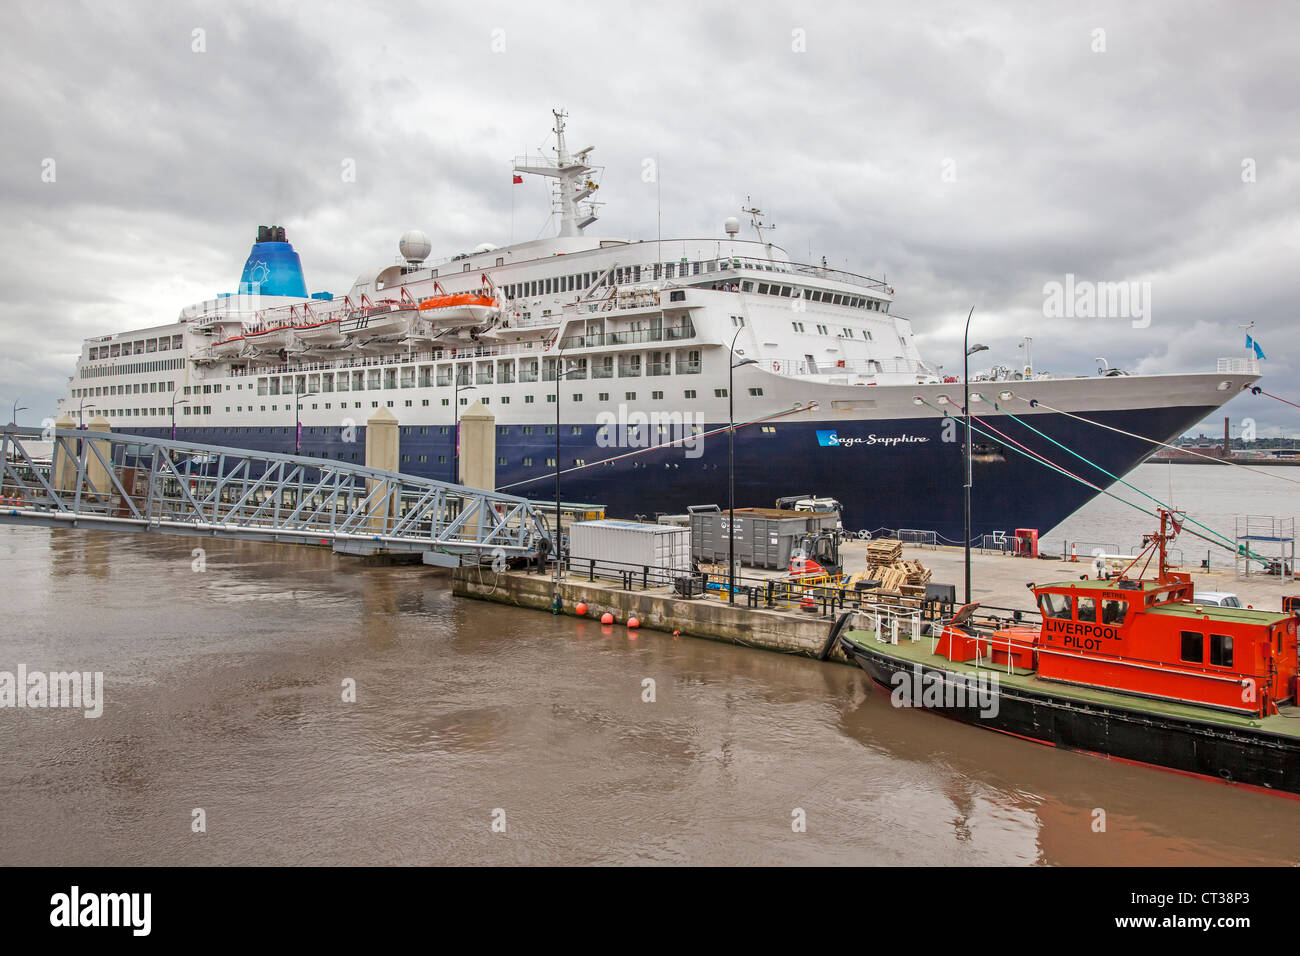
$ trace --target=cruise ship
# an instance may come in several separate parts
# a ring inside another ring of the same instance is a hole
[[[59,413],[83,424],[100,415],[118,432],[363,463],[365,422],[382,407],[398,418],[402,471],[454,482],[459,415],[479,402],[496,418],[496,489],[553,501],[558,468],[564,500],[603,504],[611,516],[647,516],[728,501],[728,423],[734,421],[736,506],[771,506],[778,497],[807,494],[839,499],[848,529],[912,529],[957,542],[963,534],[964,427],[952,427],[961,410],[962,383],[924,359],[886,281],[791,258],[772,238],[759,209],[746,208],[755,237],[741,239],[739,218],[725,218],[716,237],[633,240],[594,236],[599,172],[588,149],[569,151],[563,111],[555,111],[553,154],[518,157],[513,176],[549,179],[559,235],[430,259],[431,243],[419,230],[401,236],[398,260],[362,273],[346,294],[309,293],[300,260],[282,226],[261,226],[235,291],[182,309],[175,320],[86,339]],[[1155,450],[1150,442],[1097,428],[1093,422],[1167,442],[1209,415],[1259,376],[1256,362],[1231,358],[1209,372],[1056,376],[1028,367],[983,369],[971,379],[973,413],[989,427],[973,441],[973,534],[1051,529],[1114,480]],[[1083,452],[1099,469],[1071,457],[1052,442]]]

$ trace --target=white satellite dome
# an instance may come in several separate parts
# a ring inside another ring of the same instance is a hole
[[[484,253],[492,251],[498,247],[494,244],[489,242],[485,242],[475,247],[474,253]]]
[[[740,229],[740,223],[737,217],[728,217],[724,222],[724,229],[729,236],[733,237],[737,235]]]
[[[403,234],[399,241],[399,251],[403,258],[410,264],[418,264],[427,258],[432,248],[429,238],[422,230],[410,230]]]

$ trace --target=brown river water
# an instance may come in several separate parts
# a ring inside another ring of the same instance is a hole
[[[1029,743],[914,710],[900,710],[857,669],[758,650],[455,599],[444,575],[419,567],[369,566],[319,550],[186,538],[1,528],[0,579],[4,581],[0,669],[103,671],[104,711],[97,720],[72,710],[0,708],[0,864],[1174,864],[1292,864],[1300,859],[1300,802]],[[191,829],[194,809],[205,811],[206,833]],[[655,681],[655,702],[643,702],[644,679]],[[356,682],[356,702],[341,699],[348,678]],[[1105,811],[1106,832],[1093,832],[1096,809]],[[195,570],[194,547],[205,547],[205,570]],[[806,831],[791,828],[796,809],[806,814]]]

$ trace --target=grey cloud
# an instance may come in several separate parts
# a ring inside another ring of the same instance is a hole
[[[538,6],[161,4],[15,5],[0,50],[13,81],[0,88],[0,114],[11,133],[0,146],[3,284],[0,288],[0,395],[52,407],[82,336],[169,318],[186,302],[232,289],[257,224],[282,221],[303,258],[310,288],[343,292],[358,273],[393,260],[397,235],[411,226],[427,230],[439,256],[510,238],[512,203],[515,240],[533,238],[548,216],[543,186],[509,186],[510,158],[547,141],[552,105],[569,108],[572,146],[596,145],[606,206],[597,232],[652,240],[661,197],[664,235],[713,235],[749,194],[779,223],[774,239],[794,254],[890,278],[930,360],[955,368],[966,309],[977,305],[976,328],[994,360],[1013,363],[1019,337],[1033,334],[1038,367],[1086,374],[1099,354],[1126,368],[1162,372],[1212,367],[1217,356],[1242,354],[1238,324],[1251,321],[1271,358],[1265,369],[1280,393],[1297,368],[1288,352],[1296,290],[1298,87],[1291,46],[1300,15],[1275,5],[1174,8],[1103,4],[1078,12],[1027,3],[977,10],[961,4],[665,4],[643,9],[584,3]],[[1150,329],[1043,318],[1042,286],[1068,272],[1096,281],[1153,280],[1157,316]],[[1294,431],[1292,411],[1264,399],[1237,398],[1228,411]],[[39,182],[43,156],[59,160],[58,184]],[[657,157],[661,183],[641,181],[642,160]],[[207,29],[207,54],[189,52],[193,28]],[[1257,183],[1241,183],[1243,158],[1257,161]],[[1093,29],[1106,29],[1107,52],[1090,51]],[[343,158],[356,160],[356,183],[340,179]],[[807,53],[792,50],[792,30],[806,30]],[[941,162],[955,160],[957,182],[941,181]]]

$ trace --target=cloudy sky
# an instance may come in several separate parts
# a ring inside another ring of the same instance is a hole
[[[1014,365],[1029,334],[1039,370],[1091,374],[1097,355],[1124,369],[1156,372],[1212,369],[1218,356],[1244,356],[1241,326],[1252,321],[1264,351],[1267,390],[1296,399],[1293,331],[1300,285],[1300,69],[1296,68],[1297,7],[1245,3],[1057,4],[696,2],[654,4],[7,2],[0,49],[7,82],[0,86],[0,263],[0,404],[22,399],[25,421],[50,413],[83,338],[171,319],[184,304],[234,289],[258,224],[283,224],[302,257],[310,289],[344,292],[363,269],[392,262],[399,234],[416,226],[431,235],[436,256],[553,233],[545,183],[510,186],[512,156],[547,145],[553,106],[569,110],[572,148],[594,145],[593,161],[603,164],[603,220],[588,233],[653,239],[660,187],[664,236],[714,236],[750,195],[778,226],[772,238],[793,255],[888,278],[928,360],[958,368],[965,311],[976,307],[972,338],[990,345],[989,361]],[[1045,317],[1044,285],[1070,274],[1083,281],[1151,283],[1150,326],[1136,329],[1130,319]],[[1262,434],[1300,435],[1300,410],[1244,395],[1227,406],[1234,419],[1255,418]],[[643,182],[644,160],[656,159],[662,182]]]

